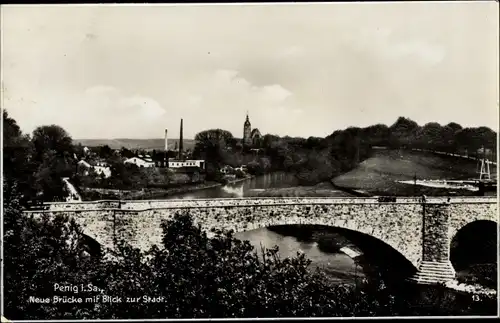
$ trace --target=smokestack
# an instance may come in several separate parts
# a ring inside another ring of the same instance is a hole
[[[164,167],[167,167],[168,165],[168,131],[169,130],[165,129],[164,147],[164,150],[163,163],[162,163]]]
[[[165,129],[164,140],[164,149],[166,153],[168,150],[168,136],[167,138],[168,131],[169,130]]]
[[[180,126],[180,131],[179,148],[179,160],[182,160],[183,144],[183,119],[181,119]]]

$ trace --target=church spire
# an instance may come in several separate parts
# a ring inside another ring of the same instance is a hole
[[[251,142],[251,124],[249,120],[248,111],[247,112],[246,119],[244,123],[243,136],[243,140],[244,144],[249,145]]]
[[[247,111],[245,123],[245,126],[250,126],[249,115],[248,116],[248,111]]]

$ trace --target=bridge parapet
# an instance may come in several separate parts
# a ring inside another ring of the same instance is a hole
[[[150,200],[107,200],[83,202],[63,202],[47,203],[48,211],[68,211],[110,209],[133,210],[164,209],[165,208],[190,208],[244,206],[283,205],[297,205],[312,204],[319,205],[324,204],[328,205],[333,204],[380,204],[384,203],[403,204],[419,204],[423,203],[422,197],[396,197],[391,201],[382,201],[377,197],[356,197],[352,198],[338,197],[313,197],[280,198],[259,197],[255,198],[230,198],[216,199]],[[463,203],[470,204],[486,204],[497,203],[496,197],[432,197],[424,199],[426,204],[459,204]]]

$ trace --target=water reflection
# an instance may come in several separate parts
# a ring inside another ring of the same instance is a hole
[[[218,198],[233,198],[250,196],[255,195],[256,192],[262,192],[267,189],[284,188],[292,187],[298,185],[297,179],[291,174],[280,172],[267,174],[239,182],[192,192],[169,196],[168,199],[195,199]]]
[[[357,269],[354,260],[344,253],[327,253],[320,250],[316,241],[312,241],[308,242],[298,241],[295,237],[287,236],[263,228],[244,232],[236,233],[235,236],[241,240],[248,240],[256,249],[261,256],[261,246],[268,248],[273,248],[276,244],[279,248],[280,257],[283,258],[296,256],[298,252],[303,252],[312,261],[310,269],[321,268],[326,271],[333,282],[338,282],[349,283],[354,282],[355,276],[362,277],[363,275],[359,267]]]
[[[322,268],[326,271],[333,282],[341,282],[354,283],[355,274],[362,275],[352,259],[347,255],[341,252],[337,253],[331,253],[320,250],[316,241],[308,241],[310,242],[299,241],[294,237],[274,232],[264,228],[236,234],[236,237],[242,240],[248,240],[257,250],[260,254],[261,245],[267,248],[278,246],[280,250],[280,257],[295,257],[299,251],[304,252],[308,258],[312,261],[310,268],[314,270],[316,268]],[[236,183],[168,197],[172,199],[199,199],[222,198],[235,198],[261,195],[265,196],[273,190],[291,188],[293,192],[287,192],[287,194],[302,196],[309,196],[310,191],[297,189],[293,188],[298,186],[298,181],[292,174],[282,173],[271,173]],[[342,192],[336,191],[332,188],[327,188],[325,193],[329,196],[339,196]]]

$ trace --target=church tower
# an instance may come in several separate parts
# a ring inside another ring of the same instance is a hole
[[[247,113],[246,118],[244,125],[243,136],[243,144],[246,145],[251,145],[252,141],[251,134],[251,126],[248,115],[248,111]]]

